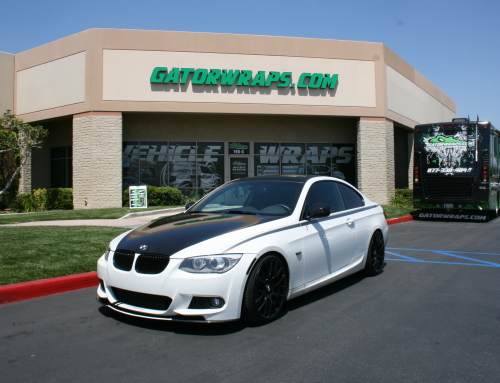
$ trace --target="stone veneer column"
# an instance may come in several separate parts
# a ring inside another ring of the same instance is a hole
[[[408,157],[409,161],[408,178],[408,188],[413,189],[413,181],[414,159],[414,132],[408,132]]]
[[[362,117],[358,123],[357,136],[357,156],[358,178],[358,188],[370,199],[375,202],[382,204],[387,204],[394,195],[395,189],[395,172],[394,149],[394,127],[392,121],[384,118],[378,118]]]
[[[73,201],[74,209],[122,207],[122,198],[122,116],[120,112],[90,112],[73,116]]]
[[[19,182],[18,189],[19,194],[26,194],[32,192],[32,150],[31,150],[25,164],[24,165],[20,172],[20,178]],[[27,153],[25,151],[24,155],[26,158]]]

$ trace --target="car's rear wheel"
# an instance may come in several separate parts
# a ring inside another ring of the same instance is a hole
[[[384,266],[385,252],[385,245],[383,236],[381,231],[377,230],[373,235],[371,239],[368,251],[364,272],[366,275],[373,276],[380,274],[382,271]]]
[[[242,312],[243,319],[255,324],[262,324],[270,322],[278,317],[285,303],[288,287],[288,277],[286,268],[282,260],[278,257],[274,255],[267,255],[260,258],[250,274],[244,294]]]

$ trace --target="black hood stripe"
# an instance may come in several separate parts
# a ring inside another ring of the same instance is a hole
[[[135,253],[140,253],[144,252],[157,254],[172,255],[186,248],[209,239],[249,227],[272,221],[284,217],[276,216],[240,215],[232,214],[190,213],[182,213],[176,215],[164,218],[148,224],[136,229],[131,232],[121,240],[117,247],[118,249],[131,251]],[[139,248],[144,245],[147,247],[142,250]]]

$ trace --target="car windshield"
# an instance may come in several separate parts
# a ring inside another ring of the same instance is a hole
[[[283,216],[291,214],[295,208],[299,196],[303,186],[303,183],[289,181],[285,182],[262,180],[253,180],[249,181],[240,181],[229,184],[219,189],[195,206],[190,212],[230,213],[241,214],[276,215]]]

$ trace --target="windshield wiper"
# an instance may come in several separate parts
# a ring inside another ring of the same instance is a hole
[[[240,214],[244,214],[255,215],[258,213],[242,210],[231,210],[227,211],[227,213]]]

